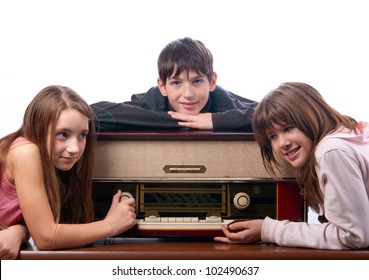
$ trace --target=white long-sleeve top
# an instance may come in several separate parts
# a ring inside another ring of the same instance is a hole
[[[305,247],[321,249],[337,249],[335,250],[365,248],[369,247],[369,124],[365,122],[359,123],[360,133],[349,132],[345,129],[326,136],[319,144],[316,149],[315,155],[317,159],[316,171],[319,179],[319,185],[325,201],[320,207],[319,215],[324,215],[329,222],[321,224],[310,224],[303,222],[277,221],[268,217],[264,221],[262,231],[262,240],[266,242],[272,242],[282,246]]]

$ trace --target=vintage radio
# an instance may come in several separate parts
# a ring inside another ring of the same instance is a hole
[[[136,200],[137,226],[122,235],[127,236],[161,237],[176,236],[213,236],[221,234],[220,225],[229,223],[235,220],[263,218],[267,216],[280,220],[285,219],[297,221],[306,221],[306,208],[293,177],[293,171],[287,167],[282,168],[281,180],[274,181],[265,170],[261,158],[259,148],[255,142],[252,134],[239,132],[185,131],[138,131],[134,132],[111,132],[100,133],[98,137],[97,154],[93,185],[96,219],[104,218],[110,206],[112,197],[119,189],[123,191],[122,199],[133,196]]]

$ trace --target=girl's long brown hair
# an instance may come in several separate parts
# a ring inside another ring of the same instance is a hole
[[[264,166],[269,173],[275,178],[279,165],[272,148],[270,140],[267,135],[268,131],[272,130],[274,125],[291,125],[296,127],[312,140],[312,149],[308,160],[304,166],[297,170],[296,178],[298,183],[301,188],[301,192],[307,202],[314,210],[318,210],[319,204],[323,204],[323,198],[319,188],[319,185],[315,167],[317,163],[315,157],[315,149],[319,142],[328,134],[336,130],[342,126],[346,127],[352,131],[356,131],[356,126],[357,122],[352,118],[341,114],[334,109],[327,103],[316,89],[309,85],[304,83],[289,82],[281,84],[278,88],[272,91],[263,98],[254,111],[253,120],[253,129],[256,140],[260,147]]]
[[[92,111],[86,101],[74,91],[68,87],[55,85],[47,87],[40,91],[34,98],[28,106],[25,112],[22,125],[19,130],[8,135],[0,140],[0,174],[2,174],[4,162],[11,146],[15,139],[22,136],[38,146],[40,153],[47,196],[56,223],[83,223],[93,221],[94,213],[92,198],[92,181],[96,140],[95,125]],[[58,118],[62,111],[69,108],[75,109],[89,119],[89,132],[87,136],[85,150],[79,161],[75,164],[71,170],[63,172],[56,169],[50,156],[53,154],[54,138],[51,136],[50,153],[48,151],[48,135],[55,136],[55,129]]]

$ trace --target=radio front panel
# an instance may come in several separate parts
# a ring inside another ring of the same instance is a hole
[[[102,133],[98,135],[97,150],[93,186],[96,220],[103,219],[110,208],[112,197],[120,188],[124,193],[123,197],[134,197],[136,201],[137,226],[123,236],[212,236],[222,234],[220,227],[235,220],[252,219],[262,219],[267,216],[281,220],[306,221],[306,208],[294,179],[293,169],[281,161],[281,171],[278,182],[267,173],[263,165],[260,150],[251,133],[234,132],[192,131],[147,131]]]
[[[248,219],[262,219],[268,216],[275,219],[286,219],[298,221],[304,221],[306,215],[303,202],[296,184],[292,182],[195,182],[138,182],[104,181],[98,180],[93,183],[95,214],[95,219],[99,220],[104,218],[109,210],[111,203],[112,197],[119,189],[128,196],[135,198],[137,219],[155,221],[157,232],[144,233],[148,236],[156,235],[165,236],[168,229],[168,221],[171,229],[176,221],[184,221],[195,218],[197,223],[209,220],[217,220],[219,230],[221,222]],[[143,232],[135,231],[136,236],[141,236]],[[197,226],[193,222],[194,230]],[[166,224],[160,222],[166,220]]]
[[[208,141],[102,141],[98,142],[94,177],[99,178],[165,178],[169,179],[174,178],[270,178],[263,165],[259,149],[256,143],[252,141]],[[283,169],[282,176],[286,178],[293,178],[293,172],[287,167]]]

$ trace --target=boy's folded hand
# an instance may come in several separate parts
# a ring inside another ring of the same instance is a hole
[[[200,113],[196,115],[192,115],[184,114],[172,111],[167,112],[171,117],[179,120],[178,125],[196,129],[209,130],[213,130],[212,115],[211,113]]]

